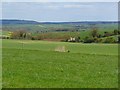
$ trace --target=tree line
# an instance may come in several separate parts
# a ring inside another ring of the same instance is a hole
[[[57,37],[63,39],[60,41],[69,42],[76,42],[91,43],[118,43],[120,42],[120,38],[119,33],[120,35],[120,30],[118,30],[116,29],[111,32],[104,31],[104,34],[100,34],[99,30],[97,28],[93,28],[90,32],[88,36],[87,36],[83,39],[81,39],[81,37],[77,35],[73,37],[69,35],[65,35],[64,37]],[[17,30],[19,31],[10,32],[8,36],[10,36],[6,38],[11,39],[22,39],[37,40],[42,40],[46,38],[48,38],[48,34],[49,36],[51,35],[47,33],[45,34],[46,33],[43,34],[33,35],[30,33],[24,30]],[[118,37],[116,40],[114,36],[118,36]],[[56,39],[56,37],[51,38],[54,39]]]

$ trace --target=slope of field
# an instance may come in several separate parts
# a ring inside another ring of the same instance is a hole
[[[73,88],[77,87],[82,88],[114,88],[118,87],[117,84],[118,80],[117,76],[118,76],[118,46],[117,44],[86,44],[74,43],[56,42],[40,41],[20,40],[3,40],[3,87],[10,88],[16,87],[21,88],[46,88],[44,87],[52,88],[56,88],[60,87],[67,88]],[[63,45],[66,49],[70,51],[69,53],[67,52],[56,52],[54,48],[59,47]]]

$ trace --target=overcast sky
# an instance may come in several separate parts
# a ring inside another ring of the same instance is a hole
[[[5,19],[19,19],[41,21],[117,21],[118,19],[118,3],[116,2],[52,2],[54,3],[50,2],[3,2],[2,5],[2,18]]]
[[[0,0],[3,2],[119,2],[119,0]]]

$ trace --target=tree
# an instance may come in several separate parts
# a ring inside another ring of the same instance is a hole
[[[93,28],[93,30],[91,32],[92,37],[98,37],[98,32],[97,28]]]
[[[101,38],[103,36],[100,34],[98,34],[98,38]]]
[[[120,30],[118,30],[118,34],[120,34]]]
[[[18,30],[20,31],[15,31],[11,34],[11,38],[14,39],[25,39],[27,35],[27,32],[23,30]]]
[[[106,37],[105,41],[103,42],[106,43],[115,43],[115,41],[113,37]]]
[[[113,33],[115,34],[113,35],[118,35],[118,30],[116,28]]]
[[[85,43],[90,43],[94,42],[94,38],[92,37],[85,37],[84,42]]]
[[[104,32],[104,37],[112,36],[111,35],[111,33],[109,32]]]
[[[80,37],[76,37],[75,40],[76,42],[80,42]]]
[[[118,36],[118,43],[120,43],[120,36]]]

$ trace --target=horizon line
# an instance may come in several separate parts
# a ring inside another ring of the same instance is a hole
[[[103,22],[107,21],[105,22],[111,22],[109,21],[113,22],[117,22],[120,21],[120,20],[81,20],[77,21],[79,20],[75,21],[41,21],[30,19],[4,19],[0,18],[0,20],[24,20],[22,21],[26,20],[24,21],[29,21],[42,22],[87,22],[91,21],[100,22],[98,21]]]

